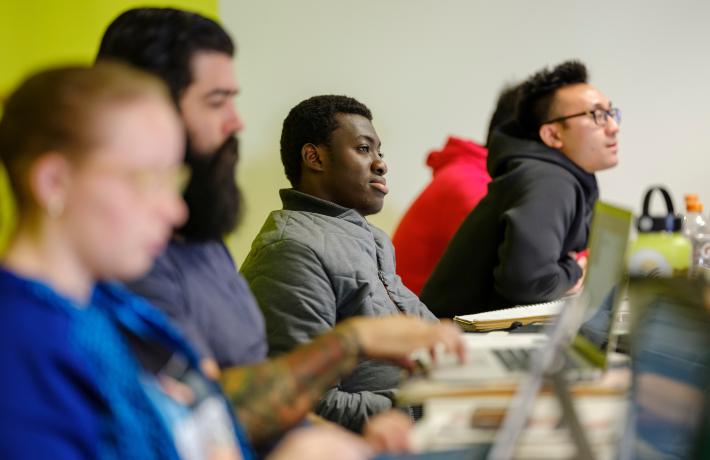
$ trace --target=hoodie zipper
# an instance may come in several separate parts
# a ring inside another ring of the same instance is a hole
[[[382,284],[388,296],[391,301],[400,312],[401,313],[406,314],[405,310],[395,301],[390,292],[381,270],[378,269],[378,277]]]

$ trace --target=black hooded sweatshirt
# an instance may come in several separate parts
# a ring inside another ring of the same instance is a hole
[[[464,221],[451,241],[439,263],[423,288],[420,298],[438,317],[443,318],[557,299],[564,295],[581,277],[583,271],[569,253],[586,249],[593,206],[599,194],[595,176],[584,171],[558,150],[548,147],[539,141],[525,139],[512,122],[492,133],[487,168],[493,179],[486,195]]]

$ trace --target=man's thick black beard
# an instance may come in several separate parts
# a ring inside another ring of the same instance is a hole
[[[198,241],[219,240],[236,228],[241,220],[242,202],[241,192],[236,182],[236,167],[239,157],[238,139],[234,136],[230,136],[213,154],[203,154],[195,152],[188,139],[186,151],[185,162],[192,170],[191,179],[183,195],[189,211],[189,216],[187,222],[175,232],[189,240]]]

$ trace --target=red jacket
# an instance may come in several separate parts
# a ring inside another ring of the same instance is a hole
[[[427,164],[433,170],[433,178],[404,215],[395,231],[393,239],[396,255],[397,271],[406,286],[418,295],[429,276],[438,262],[450,240],[464,219],[487,192],[487,186],[491,179],[486,169],[487,149],[471,141],[451,136],[441,151],[433,151],[428,155]]]

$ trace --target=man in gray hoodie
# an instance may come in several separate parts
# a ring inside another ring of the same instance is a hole
[[[390,239],[383,231],[369,224],[364,216],[380,212],[388,190],[385,178],[387,168],[380,151],[381,143],[372,123],[369,109],[354,99],[343,96],[317,96],[302,102],[291,110],[284,122],[281,140],[281,156],[287,176],[294,188],[280,191],[283,209],[271,213],[254,242],[241,270],[264,312],[270,354],[280,354],[332,328],[343,319],[354,316],[412,315],[434,320],[434,316],[402,282],[395,272],[394,252]],[[315,409],[319,415],[356,431],[360,430],[367,418],[392,406],[393,390],[399,383],[400,373],[394,366],[380,362],[362,361],[353,373],[327,392]]]

